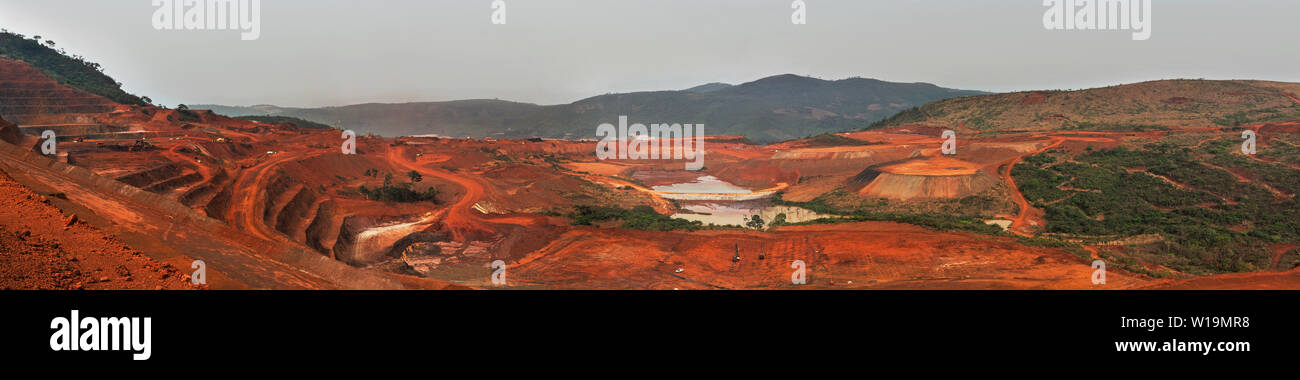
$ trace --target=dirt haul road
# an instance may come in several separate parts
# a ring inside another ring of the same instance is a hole
[[[316,152],[305,154],[300,154],[285,152],[278,152],[273,159],[264,162],[243,171],[235,181],[234,190],[234,199],[239,199],[239,207],[232,207],[228,212],[227,219],[238,223],[244,227],[246,231],[267,240],[275,240],[281,243],[295,245],[307,249],[306,247],[269,228],[258,215],[265,206],[264,198],[270,174],[277,165],[293,161],[304,160],[325,154],[324,152]]]
[[[387,158],[395,166],[452,182],[463,188],[466,193],[449,208],[443,220],[444,225],[449,229],[454,240],[459,241],[467,241],[483,234],[495,235],[496,231],[490,224],[511,224],[523,226],[530,226],[546,223],[543,216],[513,216],[488,219],[483,217],[474,208],[487,194],[487,186],[481,178],[460,176],[447,171],[429,168],[424,165],[446,161],[450,158],[439,155],[421,155],[413,159],[409,159],[403,146],[388,147]]]

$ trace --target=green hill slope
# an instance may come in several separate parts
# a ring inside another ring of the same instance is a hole
[[[41,41],[5,31],[0,33],[0,56],[22,61],[39,70],[46,75],[64,85],[107,98],[121,104],[146,105],[145,101],[135,95],[125,92],[115,80],[104,73],[101,64],[88,61],[79,56],[69,56],[61,50],[55,50],[56,44],[52,41]]]
[[[1248,123],[1300,118],[1300,100],[1293,99],[1300,90],[1300,84],[1292,83],[1256,81],[1165,80],[1075,91],[1042,91],[1009,93],[941,100],[902,112],[872,126],[876,128],[919,123],[952,126],[963,125],[972,129],[984,131],[1077,129],[1082,130],[1141,130],[1191,127],[1235,126]]]

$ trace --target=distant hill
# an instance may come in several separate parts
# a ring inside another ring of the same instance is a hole
[[[279,123],[290,124],[303,129],[327,129],[332,128],[328,125],[309,121],[297,118],[284,116],[241,116],[236,118],[244,120],[255,121],[265,123]]]
[[[694,87],[684,90],[684,91],[688,92],[703,93],[716,91],[733,87],[733,85],[724,83],[716,82],[710,83]]]
[[[271,106],[234,107],[196,104],[191,108],[208,109],[230,116],[269,115],[294,117],[355,130],[389,136],[431,134],[459,137],[489,137],[522,138],[531,137],[576,138],[594,137],[596,126],[602,123],[616,123],[620,115],[627,115],[633,123],[703,123],[707,134],[743,135],[757,142],[773,142],[837,131],[861,129],[896,112],[940,99],[985,94],[977,91],[954,90],[923,83],[898,83],[859,78],[830,81],[793,75],[778,75],[739,85],[710,84],[683,91],[662,91],[601,95],[568,104],[547,106],[495,100],[464,100],[460,101],[390,104],[370,104],[317,108],[286,108]]]
[[[1300,118],[1300,83],[1255,81],[1163,80],[1076,91],[1039,91],[995,94],[942,100],[904,111],[871,126],[875,128],[916,124],[960,126],[983,131],[1028,130],[1146,130],[1191,127],[1236,126],[1249,123]]]

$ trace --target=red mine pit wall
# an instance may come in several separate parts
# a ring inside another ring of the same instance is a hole
[[[998,182],[996,178],[982,171],[973,175],[935,176],[915,175],[904,175],[888,173],[875,173],[870,182],[859,191],[860,195],[873,198],[883,198],[903,200],[940,199],[955,199],[975,194],[992,187]]]
[[[62,85],[24,62],[0,57],[0,114],[14,123],[26,124],[33,120],[48,119],[48,115],[87,114],[112,112],[119,105],[108,99]]]
[[[197,239],[206,241],[202,247],[184,247],[185,241],[173,241],[164,236],[156,238],[174,245],[188,255],[208,261],[210,266],[229,259],[227,266],[265,265],[270,260],[305,273],[311,277],[297,277],[290,279],[279,274],[267,274],[280,270],[272,267],[243,268],[248,270],[227,273],[237,281],[254,288],[345,288],[378,289],[401,288],[401,284],[383,275],[351,267],[345,264],[299,248],[257,240],[219,221],[200,214],[167,196],[151,193],[94,173],[87,169],[52,160],[37,153],[9,144],[0,143],[0,162],[12,160],[38,171],[47,172],[44,176],[49,176],[115,199],[123,199],[121,207],[131,207],[149,215],[157,215],[162,219],[141,221],[141,223],[169,223],[193,233],[210,234],[210,238],[189,235],[190,240]],[[150,229],[124,224],[123,228],[142,233]],[[93,210],[105,205],[83,205]],[[15,167],[19,172],[32,169]]]

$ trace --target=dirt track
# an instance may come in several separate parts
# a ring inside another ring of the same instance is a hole
[[[427,175],[453,182],[465,190],[465,194],[447,209],[443,222],[450,230],[455,241],[469,241],[472,233],[483,233],[491,235],[495,230],[487,225],[491,223],[510,224],[525,226],[537,225],[542,218],[529,216],[504,217],[488,219],[478,215],[473,206],[486,197],[486,187],[479,178],[464,177],[453,173],[424,166],[423,164],[443,162],[447,160],[445,156],[429,155],[430,159],[424,160],[412,160],[407,158],[402,146],[388,148],[386,157],[391,163],[407,170],[413,170],[423,175]]]
[[[1012,223],[1008,231],[1026,237],[1032,237],[1034,233],[1033,229],[1045,225],[1043,212],[1031,206],[1017,186],[1011,173],[1015,165],[1026,157],[1036,155],[1061,145],[1066,139],[1057,138],[1042,148],[1031,154],[1015,157],[1000,166],[999,174],[1010,189],[1012,200],[1019,208],[1018,214],[1011,218]]]

